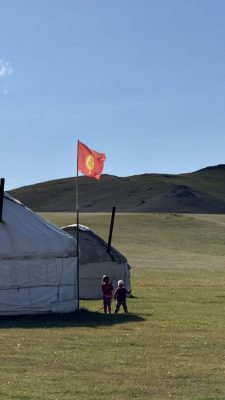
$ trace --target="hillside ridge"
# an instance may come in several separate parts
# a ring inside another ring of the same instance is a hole
[[[166,212],[189,213],[225,213],[225,164],[220,164],[216,166],[209,166],[193,172],[173,175],[164,173],[146,173],[139,175],[135,175],[124,177],[119,177],[112,175],[103,174],[99,181],[85,176],[78,177],[79,197],[79,207],[81,212],[111,212],[112,206],[116,206],[118,212]],[[60,179],[43,182],[22,187],[9,191],[9,194],[18,199],[27,206],[35,211],[44,212],[74,212],[76,208],[76,177],[69,177]]]

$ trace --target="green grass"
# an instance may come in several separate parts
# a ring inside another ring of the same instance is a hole
[[[30,317],[0,317],[0,344],[1,356],[0,399],[14,400],[55,399],[102,400],[107,398],[111,400],[151,399],[200,400],[225,399],[224,379],[225,369],[225,348],[224,344],[225,328],[225,276],[224,272],[225,240],[225,216],[218,216],[134,215],[122,215],[116,216],[113,244],[127,256],[132,266],[132,278],[133,298],[128,299],[129,315],[104,315],[102,311],[96,312],[102,305],[101,301],[81,301],[82,312],[65,315],[53,315]],[[80,222],[90,226],[107,240],[110,215],[104,214],[83,214]],[[73,214],[55,214],[46,216],[60,225],[72,223]]]

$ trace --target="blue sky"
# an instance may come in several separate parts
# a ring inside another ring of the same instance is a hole
[[[78,139],[94,150],[106,153],[105,173],[121,176],[145,173],[176,173],[189,172],[208,166],[225,162],[225,0],[219,0],[13,0],[0,0],[0,138],[1,154],[0,158],[1,176],[6,178],[6,190],[39,182],[76,175],[76,144]]]

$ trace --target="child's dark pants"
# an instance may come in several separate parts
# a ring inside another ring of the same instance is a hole
[[[127,304],[126,305],[126,300],[122,301],[121,300],[117,300],[116,309],[115,308],[115,313],[118,313],[119,310],[121,305],[122,305],[125,313],[129,312],[128,311]]]

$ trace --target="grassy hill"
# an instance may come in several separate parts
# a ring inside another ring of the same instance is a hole
[[[200,213],[225,213],[225,165],[221,165],[209,167],[190,173],[174,175],[170,174],[147,174],[124,177],[119,177],[107,175],[103,175],[99,181],[83,176],[79,177],[79,201],[80,211],[85,212],[109,212],[112,208],[112,206],[116,206],[118,212],[155,212]],[[75,211],[76,203],[76,195],[75,191],[76,181],[75,177],[68,178],[45,182],[12,190],[9,193],[27,206],[36,211],[49,212],[68,212]]]

